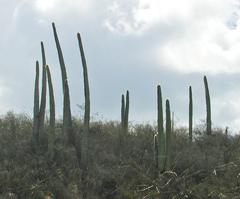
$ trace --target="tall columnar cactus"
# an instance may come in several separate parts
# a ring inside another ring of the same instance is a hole
[[[165,137],[163,123],[163,112],[162,101],[162,97],[161,88],[159,84],[157,87],[157,123],[158,132],[157,139],[158,145],[157,149],[158,151],[154,154],[159,156],[154,159],[157,160],[156,166],[157,165],[160,172],[164,171],[165,161],[165,149],[166,145],[165,141]],[[155,148],[156,150],[156,147]]]
[[[39,115],[39,128],[40,138],[43,135],[44,127],[45,112],[46,106],[46,89],[47,85],[46,68],[46,63],[45,52],[43,42],[41,42],[42,61],[42,84],[41,101]]]
[[[193,109],[192,94],[192,89],[190,85],[189,90],[189,139],[191,143],[192,141],[192,140],[193,134],[192,136],[193,128]]]
[[[174,131],[174,120],[175,120],[174,116],[174,112],[172,112],[171,125],[171,131],[174,136],[175,136]]]
[[[83,72],[84,84],[85,105],[84,122],[84,128],[82,137],[81,148],[81,162],[83,171],[82,176],[83,183],[86,184],[87,171],[88,163],[88,150],[89,138],[89,134],[90,114],[90,93],[88,76],[88,72],[86,60],[83,46],[80,33],[77,34],[77,35],[80,53],[82,61]],[[82,196],[84,199],[87,198],[87,187],[83,187],[83,192]]]
[[[51,74],[50,70],[48,65],[46,65],[47,78],[48,82],[49,97],[50,113],[50,127],[53,131],[55,128],[55,102],[54,93],[52,81]]]
[[[38,143],[39,133],[39,64],[37,60],[36,65],[36,71],[35,80],[34,97],[34,107],[33,114],[34,112],[33,117],[33,144],[35,147]]]
[[[128,125],[129,121],[128,123],[129,117],[129,92],[127,89],[126,96],[126,104],[124,114],[124,124],[125,134],[129,133],[128,132]]]
[[[67,77],[66,69],[64,60],[63,55],[60,44],[57,34],[56,28],[54,23],[52,23],[53,30],[56,46],[58,54],[59,61],[61,69],[62,77],[62,83],[64,98],[63,107],[63,131],[65,135],[68,135],[68,141],[70,142],[74,142],[75,140],[73,133],[72,124],[71,110],[70,99],[69,89]]]
[[[63,125],[63,132],[67,134],[64,135],[68,135],[68,142],[73,145],[75,145],[75,136],[73,132],[72,123],[71,114],[70,103],[69,92],[68,85],[68,81],[66,78],[65,83],[64,93],[64,97],[63,102],[64,100],[63,108],[64,112]]]
[[[56,28],[54,23],[52,23],[52,25],[54,36],[55,41],[58,54],[59,61],[61,69],[62,77],[62,88],[64,93],[65,83],[66,78],[67,80],[67,75],[66,70],[65,63],[63,55],[60,44],[57,33]]]
[[[171,116],[170,105],[169,100],[166,100],[166,169],[169,170],[171,165],[171,141],[172,137],[171,133],[172,135],[171,128]]]
[[[84,122],[84,129],[82,139],[82,164],[86,163],[87,159],[88,149],[87,151],[88,145],[89,128],[90,118],[90,91],[89,86],[88,73],[86,60],[84,50],[80,33],[77,34],[79,48],[82,62],[83,73],[84,83],[84,87],[85,103]]]
[[[159,166],[159,157],[158,150],[159,152],[158,147],[159,149],[158,140],[158,134],[156,134],[154,135],[153,146],[154,156],[155,166],[158,172]]]
[[[124,129],[124,124],[125,110],[125,99],[123,98],[125,98],[124,94],[122,94],[121,101],[121,128]]]
[[[204,76],[205,93],[206,101],[206,110],[207,114],[206,119],[206,131],[207,135],[211,135],[211,130],[212,132],[211,127],[211,106],[210,97],[208,85],[207,78],[208,77]]]

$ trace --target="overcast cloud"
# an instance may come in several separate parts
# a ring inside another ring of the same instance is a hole
[[[82,70],[76,36],[77,31],[82,33],[89,69],[89,75],[91,86],[92,112],[95,118],[100,118],[116,120],[120,119],[120,97],[128,88],[130,92],[130,120],[134,122],[153,122],[156,118],[156,84],[161,84],[164,99],[169,98],[171,103],[172,109],[175,113],[177,125],[187,124],[188,112],[188,86],[192,84],[194,99],[194,121],[197,125],[205,116],[205,103],[203,81],[203,75],[207,74],[212,100],[212,118],[214,125],[223,127],[228,126],[236,131],[240,126],[240,30],[239,26],[240,4],[239,0],[184,0],[180,1],[170,0],[104,0],[100,1],[92,0],[0,0],[0,9],[1,13],[0,24],[1,28],[0,47],[0,109],[2,113],[12,110],[31,114],[33,103],[33,86],[35,71],[35,61],[41,57],[40,50],[40,41],[44,41],[48,62],[52,71],[57,102],[58,115],[61,115],[61,106],[62,100],[60,71],[51,26],[51,22],[55,21],[64,54],[69,78],[72,102],[72,110],[75,115],[81,115],[77,104],[82,105],[84,100]]]

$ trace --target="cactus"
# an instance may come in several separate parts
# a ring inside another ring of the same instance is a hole
[[[129,92],[127,89],[126,96],[126,104],[125,101],[124,97],[125,97],[122,93],[121,108],[121,129],[122,129],[121,131],[125,136],[128,132],[128,126],[129,110]]]
[[[45,111],[46,105],[46,82],[47,84],[46,80],[47,76],[46,78],[46,63],[45,52],[43,42],[41,42],[42,61],[42,84],[41,101],[39,113],[39,131],[40,137],[43,136],[44,130],[43,132],[44,128]]]
[[[174,127],[174,112],[172,112],[171,126],[171,131],[175,138]]]
[[[172,135],[170,134],[172,134],[171,129],[171,116],[170,105],[169,100],[166,100],[166,169],[169,170],[171,165],[171,139]]]
[[[206,120],[206,131],[207,135],[211,135],[211,130],[212,132],[211,127],[211,106],[210,97],[208,85],[207,78],[208,77],[204,76],[204,83],[205,89],[206,105],[206,113],[207,111]]]
[[[121,104],[121,127],[123,131],[124,127],[124,123],[125,111],[125,98],[124,100],[125,97],[122,93]]]
[[[73,132],[72,123],[71,114],[70,103],[69,92],[68,85],[68,81],[66,78],[65,83],[64,93],[64,97],[63,102],[64,100],[63,108],[64,112],[63,125],[63,130],[64,134],[68,136],[68,143],[72,144],[73,146],[75,143],[75,136]]]
[[[193,109],[192,94],[192,89],[190,85],[189,90],[189,141],[192,142],[192,137],[193,123]]]
[[[33,114],[34,112],[33,117],[33,144],[35,147],[38,143],[39,133],[39,64],[37,60],[36,62],[36,71],[35,80],[34,97],[34,107]]]
[[[50,70],[48,65],[46,65],[46,69],[48,82],[49,93],[49,97],[50,111],[50,127],[54,132],[55,126],[55,104],[54,93],[52,81],[51,74]]]
[[[82,155],[82,164],[84,164],[87,162],[87,158],[88,150],[87,151],[88,145],[89,126],[90,120],[90,93],[88,77],[87,65],[84,51],[80,33],[77,34],[79,48],[81,57],[83,70],[84,86],[85,104],[84,123],[84,129],[82,139],[82,151],[81,149]]]
[[[161,88],[159,84],[157,87],[157,107],[158,111],[157,116],[157,120],[158,128],[157,126],[158,132],[158,140],[157,138],[158,145],[157,152],[154,153],[157,155],[158,155],[158,157],[154,159],[157,160],[156,166],[157,164],[159,169],[161,173],[162,172],[164,171],[165,157],[165,139],[163,123],[163,114],[162,101],[162,97]]]
[[[159,160],[158,147],[159,149],[158,140],[158,134],[155,134],[154,137],[153,144],[154,142],[153,146],[154,156],[155,166],[158,170],[159,166]]]
[[[88,158],[88,152],[89,134],[90,114],[90,91],[89,86],[88,73],[86,60],[83,46],[80,33],[77,34],[77,35],[80,53],[82,61],[83,72],[84,84],[85,105],[84,122],[84,127],[82,139],[81,144],[81,162],[83,171],[82,176],[83,186],[82,191],[83,189],[82,198],[87,198],[87,187],[84,186],[87,186],[86,180],[87,176]]]
[[[128,126],[129,112],[129,92],[127,89],[126,96],[126,104],[124,114],[124,133],[127,134],[128,132]]]
[[[68,135],[68,141],[70,142],[74,142],[75,138],[74,140],[72,125],[71,109],[70,100],[69,89],[67,77],[66,69],[64,60],[63,55],[60,44],[57,34],[56,28],[54,23],[52,23],[53,30],[56,46],[58,54],[59,61],[61,69],[62,79],[62,83],[64,98],[63,107],[64,105],[63,112],[63,131],[65,135]]]
[[[124,141],[124,136],[125,132],[124,127],[125,127],[124,122],[125,118],[124,120],[125,116],[125,98],[124,94],[122,94],[121,99],[121,129],[119,133],[119,152],[121,153],[122,146]]]
[[[61,69],[62,77],[62,88],[64,93],[65,84],[65,80],[67,79],[67,76],[65,64],[64,60],[63,55],[60,44],[57,33],[56,28],[54,23],[52,23],[52,25],[54,36],[55,41],[58,54],[59,61]]]

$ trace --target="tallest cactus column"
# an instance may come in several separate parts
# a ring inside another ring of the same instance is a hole
[[[83,72],[84,84],[85,105],[84,122],[84,127],[81,144],[81,157],[82,177],[82,198],[85,199],[87,198],[87,188],[88,190],[87,183],[87,178],[88,172],[87,174],[88,166],[88,154],[89,134],[90,114],[90,91],[89,86],[88,73],[86,60],[85,56],[82,42],[80,33],[77,34],[77,35],[80,53],[82,61]]]
[[[204,76],[205,93],[206,101],[206,109],[207,113],[206,120],[206,131],[207,135],[211,135],[211,130],[212,132],[211,127],[211,106],[210,97],[208,85],[207,78],[208,77]]]
[[[63,55],[60,44],[57,34],[56,28],[54,23],[52,23],[53,30],[54,36],[55,41],[58,54],[59,61],[61,69],[62,77],[62,85],[64,98],[63,101],[63,129],[64,135],[68,135],[68,142],[72,144],[76,143],[75,142],[75,138],[72,127],[71,109],[70,106],[70,98],[68,82],[65,64],[64,60]]]

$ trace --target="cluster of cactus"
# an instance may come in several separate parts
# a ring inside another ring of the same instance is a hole
[[[118,150],[121,155],[123,147],[123,146],[125,142],[126,135],[128,134],[129,114],[129,92],[127,89],[126,96],[126,100],[124,94],[122,94],[121,99],[121,126],[119,136],[119,150]]]
[[[44,46],[43,42],[41,42],[42,62],[42,84],[41,97],[41,101],[39,105],[39,63],[40,62],[36,61],[36,72],[35,81],[34,102],[34,108],[33,129],[33,143],[35,148],[39,145],[40,141],[42,142],[47,141],[43,139],[47,136],[44,133],[44,122],[45,118],[46,102],[47,82],[48,82],[50,99],[50,124],[51,128],[55,126],[55,106],[53,88],[51,78],[51,73],[49,68],[46,64],[46,60]]]
[[[122,132],[125,136],[128,132],[128,125],[129,121],[128,123],[129,115],[129,92],[127,89],[126,96],[126,104],[125,102],[125,98],[124,94],[122,94],[121,107],[121,126]]]
[[[85,106],[84,121],[84,129],[81,136],[81,142],[77,141],[77,136],[73,130],[70,99],[68,80],[67,75],[65,63],[60,43],[58,37],[55,25],[56,24],[52,23],[53,32],[61,70],[62,81],[63,99],[63,134],[67,139],[67,144],[70,144],[75,147],[79,163],[82,170],[82,184],[85,185],[86,184],[88,161],[88,149],[89,135],[90,113],[90,91],[89,86],[87,66],[81,37],[79,33],[77,35],[78,43],[82,62],[84,83]],[[48,80],[49,97],[50,111],[50,125],[51,133],[55,131],[55,102],[54,97],[52,80],[50,70],[46,62],[44,47],[43,42],[41,42],[42,60],[43,64],[42,77],[42,82],[41,103],[39,108],[39,64],[37,60],[36,65],[36,70],[35,85],[34,98],[33,139],[33,143],[34,147],[38,146],[39,141],[39,137],[44,136],[44,122],[45,116],[46,102],[47,80]],[[82,198],[87,198],[86,187],[82,187]]]
[[[171,143],[173,126],[171,124],[171,116],[170,105],[169,100],[166,100],[166,120],[165,133],[164,131],[163,114],[162,97],[161,88],[159,84],[157,87],[157,127],[158,133],[154,137],[154,149],[155,165],[157,169],[161,172],[164,172],[165,170],[170,168],[171,164]]]
[[[85,188],[86,183],[88,166],[88,151],[89,139],[90,117],[90,90],[89,85],[87,65],[83,46],[80,34],[78,32],[77,36],[83,71],[85,104],[84,121],[83,133],[82,131],[80,142],[78,140],[78,135],[73,130],[70,99],[68,80],[64,58],[54,22],[52,25],[61,72],[62,79],[63,101],[63,133],[66,137],[67,143],[73,145],[76,149],[79,164],[82,170],[83,193],[82,198],[87,198],[86,186]],[[46,108],[46,103],[47,85],[48,83],[50,112],[50,128],[54,133],[55,129],[55,107],[54,92],[50,70],[46,62],[45,52],[43,42],[41,42],[42,64],[42,79],[41,102],[39,98],[39,62],[36,60],[36,72],[35,81],[34,100],[33,123],[33,145],[37,146],[44,136],[44,123]],[[166,116],[165,129],[164,127],[162,94],[160,84],[157,87],[157,129],[158,133],[154,136],[154,152],[155,164],[158,171],[163,172],[171,168],[172,146],[172,135],[174,131],[174,112],[171,119],[170,102],[166,99]],[[121,103],[121,138],[123,139],[128,132],[129,106],[129,91],[126,91],[126,98],[122,94]],[[206,121],[206,131],[207,135],[211,135],[211,107],[209,90],[206,76],[204,76],[204,81],[206,101],[206,108],[207,112]],[[189,90],[189,139],[191,143],[193,140],[193,111],[192,88],[190,85]]]
[[[209,90],[208,85],[207,78],[205,75],[203,79],[204,81],[205,92],[206,104],[206,133],[207,135],[211,135],[212,134],[211,113],[211,104]],[[192,92],[192,88],[190,85],[189,90],[189,141],[192,142],[193,138],[193,103]]]
[[[154,137],[154,153],[155,165],[157,169],[161,172],[163,172],[171,167],[171,145],[172,135],[174,131],[173,122],[174,122],[174,118],[173,114],[171,120],[170,109],[170,105],[169,100],[166,100],[166,122],[165,133],[164,131],[163,116],[162,97],[161,88],[159,84],[157,87],[157,129],[157,133]],[[211,108],[210,97],[207,80],[206,76],[204,76],[205,95],[206,97],[206,110],[207,114],[206,119],[206,133],[207,135],[211,135]],[[190,143],[192,142],[193,138],[193,105],[192,92],[192,88],[190,85],[189,90],[189,139]]]

